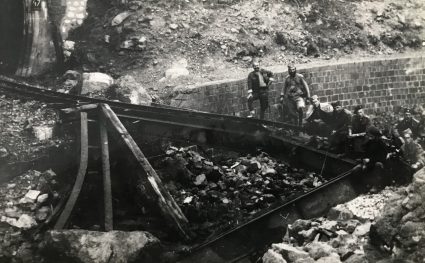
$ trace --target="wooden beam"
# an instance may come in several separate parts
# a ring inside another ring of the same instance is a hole
[[[98,104],[86,104],[84,105],[72,108],[67,108],[61,109],[61,111],[67,114],[77,112],[85,111],[93,109],[96,109],[98,106]]]
[[[108,139],[108,135],[106,127],[106,122],[105,118],[102,114],[100,117],[101,121],[99,125],[100,131],[100,138],[102,157],[102,167],[104,195],[104,209],[105,213],[104,215],[105,231],[113,231],[113,214],[112,195],[111,184],[110,169],[109,152]]]
[[[145,191],[140,191],[140,194],[145,196],[149,200],[153,200],[159,208],[162,214],[172,225],[184,239],[189,240],[190,236],[188,229],[188,221],[175,201],[168,191],[163,185],[159,177],[148,161],[139,147],[116,115],[107,104],[100,104],[100,107],[106,119],[108,125],[122,140],[124,144],[130,151],[136,160],[141,169],[144,173],[143,175],[139,173],[138,178],[141,187],[136,187],[139,189],[145,189]]]
[[[81,121],[81,133],[80,144],[81,142],[80,151],[80,161],[78,173],[72,190],[64,209],[56,223],[53,229],[63,229],[65,226],[69,218],[77,200],[81,190],[85,177],[87,171],[88,159],[88,134],[87,113],[81,111],[80,115]]]

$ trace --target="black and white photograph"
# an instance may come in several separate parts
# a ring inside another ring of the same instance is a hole
[[[421,263],[425,259],[425,0],[0,0],[0,263],[345,263]]]

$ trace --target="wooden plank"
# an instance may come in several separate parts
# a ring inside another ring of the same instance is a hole
[[[105,231],[113,231],[113,216],[112,193],[111,186],[110,167],[109,154],[108,135],[106,127],[106,122],[105,118],[101,114],[101,122],[99,126],[100,128],[100,138],[102,157],[102,167],[104,195],[104,209],[105,213],[104,215]]]
[[[145,189],[150,192],[140,192],[140,194],[145,196],[149,199],[154,199],[161,212],[164,216],[172,225],[184,239],[189,240],[190,236],[188,229],[188,221],[175,201],[168,191],[163,185],[159,177],[146,158],[141,150],[116,115],[107,104],[101,104],[100,106],[108,124],[112,129],[122,140],[124,144],[131,152],[140,167],[144,172],[146,177],[139,175],[139,180],[144,186],[137,189]]]
[[[67,108],[61,109],[61,111],[67,114],[77,112],[85,111],[93,109],[96,109],[98,106],[98,104],[86,104],[84,105],[72,108]]]
[[[80,193],[85,177],[87,171],[88,159],[88,130],[87,117],[87,113],[81,111],[80,115],[81,121],[81,135],[80,142],[81,140],[80,157],[80,161],[79,168],[75,182],[69,198],[62,213],[61,214],[54,227],[54,229],[63,229],[65,226],[71,214]]]

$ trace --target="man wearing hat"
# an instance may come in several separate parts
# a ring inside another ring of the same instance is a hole
[[[404,118],[399,121],[396,126],[397,131],[401,134],[402,133],[406,130],[409,129],[412,131],[412,134],[414,138],[417,138],[419,135],[419,121],[414,118],[410,109],[405,109],[404,116]]]
[[[337,153],[343,153],[346,149],[347,138],[349,133],[349,128],[351,124],[351,120],[352,116],[351,112],[344,108],[343,108],[341,103],[342,102],[338,101],[331,104],[334,109],[333,113],[330,119],[330,123],[332,130],[330,140],[331,150]]]
[[[287,98],[289,103],[288,107],[292,107],[297,114],[298,114],[298,118],[297,122],[298,126],[302,127],[303,111],[306,105],[305,100],[310,98],[310,93],[309,88],[302,74],[297,74],[295,65],[288,65],[288,75],[285,80],[284,85],[283,91],[281,93],[281,100],[282,104]]]
[[[260,68],[260,63],[258,59],[254,59],[252,63],[253,71],[249,73],[248,78],[248,91],[247,102],[250,113],[248,117],[251,118],[253,117],[255,113],[253,103],[256,99],[260,101],[260,119],[264,119],[264,114],[268,106],[268,89],[271,83],[274,81],[272,72],[264,69]]]

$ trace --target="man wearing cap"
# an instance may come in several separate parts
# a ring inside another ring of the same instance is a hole
[[[260,119],[264,119],[264,114],[268,106],[268,89],[270,84],[274,81],[272,72],[264,69],[260,68],[260,64],[258,60],[253,60],[252,66],[254,70],[248,74],[248,94],[247,98],[248,102],[248,108],[250,112],[249,118],[253,117],[255,113],[253,103],[256,99],[260,101]]]
[[[410,109],[405,109],[404,116],[404,118],[399,121],[396,126],[397,131],[401,134],[402,133],[406,130],[409,129],[412,131],[412,134],[414,138],[417,138],[419,135],[419,121],[414,118]]]
[[[302,74],[297,74],[295,65],[288,65],[288,75],[285,80],[283,91],[281,93],[281,102],[283,103],[286,98],[290,101],[288,106],[293,108],[298,114],[298,119],[297,123],[300,127],[302,126],[303,112],[305,105],[305,99],[310,99],[310,93],[309,88]]]
[[[337,102],[332,103],[334,110],[330,120],[330,124],[332,129],[331,134],[330,140],[331,150],[337,153],[343,153],[345,150],[349,132],[349,128],[351,124],[351,120],[352,116],[351,112],[346,109],[342,107],[341,102],[337,101]]]
[[[403,136],[404,142],[400,149],[402,154],[403,159],[410,164],[413,169],[416,170],[424,166],[425,164],[425,159],[424,152],[422,148],[418,143],[413,140],[412,135],[412,134],[409,128],[403,132]]]

